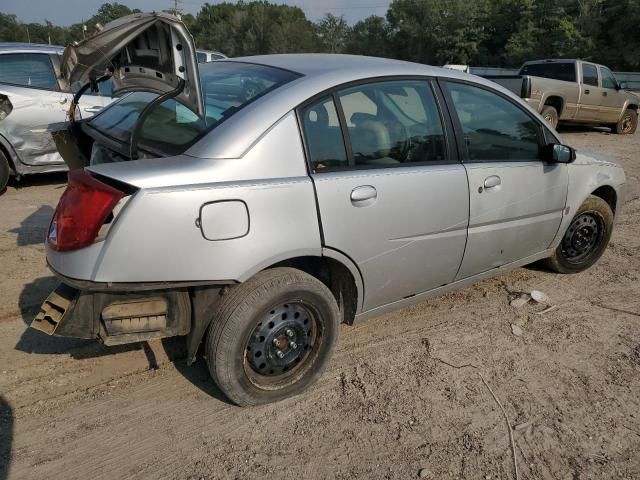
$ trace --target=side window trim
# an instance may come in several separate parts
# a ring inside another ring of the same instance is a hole
[[[396,168],[407,168],[434,165],[459,164],[463,161],[456,144],[455,125],[446,103],[446,99],[440,90],[437,77],[433,77],[417,75],[392,76],[375,77],[353,81],[332,87],[319,93],[299,104],[295,109],[299,131],[301,136],[309,174],[313,174],[355,170],[366,170],[377,169],[384,170]],[[447,158],[442,161],[435,161],[415,162],[391,166],[369,165],[355,165],[350,138],[342,104],[339,97],[339,91],[352,87],[374,83],[400,81],[423,81],[429,86],[435,102],[441,124],[445,145],[445,154]],[[322,172],[318,172],[314,169],[308,144],[304,130],[304,121],[302,113],[305,108],[322,99],[329,97],[333,100],[338,116],[349,166],[343,167],[333,167]]]
[[[448,84],[453,83],[467,85],[485,90],[502,98],[520,110],[530,118],[535,124],[540,152],[547,143],[544,133],[544,125],[521,105],[520,105],[508,96],[501,92],[484,85],[463,80],[444,77],[438,77],[438,83],[442,91],[453,126],[460,159],[463,163],[489,163],[498,161],[496,160],[482,160],[470,159],[468,148],[464,139],[465,135],[452,98],[451,93],[448,88]],[[542,159],[537,159],[532,161],[542,161]]]
[[[331,94],[338,117],[338,119],[347,157],[348,165],[345,169],[352,169],[356,168],[353,154],[350,133],[349,135],[346,119],[341,101],[337,89]]]
[[[6,53],[0,54],[0,56],[22,55],[23,54],[36,55],[42,57],[46,57],[49,63],[53,75],[56,80],[53,87],[47,88],[39,86],[27,85],[5,82],[0,81],[0,85],[9,85],[24,88],[34,89],[48,91],[56,92],[60,92],[61,90],[58,79],[58,74],[56,73],[51,56],[49,54],[40,52],[15,52],[10,53]]]

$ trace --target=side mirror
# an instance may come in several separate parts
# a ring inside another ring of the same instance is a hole
[[[566,145],[560,144],[550,144],[545,147],[544,156],[544,160],[553,163],[563,163],[567,164],[573,162],[576,158],[576,152],[573,148]]]
[[[619,83],[618,84],[618,88],[616,89],[621,90],[619,89],[627,90],[628,88],[628,82],[624,81]]]

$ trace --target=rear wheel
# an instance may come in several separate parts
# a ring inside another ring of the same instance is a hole
[[[541,112],[541,116],[549,123],[551,127],[555,129],[557,126],[559,117],[558,112],[554,106],[546,105]]]
[[[340,315],[336,301],[330,290],[319,280],[301,271],[290,268],[277,268],[261,272],[247,282],[229,289],[217,306],[206,342],[206,357],[210,373],[218,386],[229,399],[241,406],[254,405],[276,401],[300,393],[320,376],[330,357],[337,337]]]
[[[5,191],[9,178],[10,174],[10,169],[8,161],[4,154],[0,149],[0,195]]]
[[[618,134],[632,134],[636,132],[638,121],[638,114],[635,110],[627,109],[621,118],[618,122],[613,128],[614,132]]]
[[[578,273],[591,267],[603,254],[609,242],[612,233],[614,216],[610,206],[601,198],[590,195],[577,211],[560,244],[557,248],[553,256],[546,260],[547,266],[559,273]]]

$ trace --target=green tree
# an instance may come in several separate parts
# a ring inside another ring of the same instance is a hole
[[[488,11],[487,0],[476,0],[472,2],[465,0],[393,0],[387,13],[387,18],[392,30],[393,38],[393,49],[396,57],[419,62],[440,65],[446,63],[454,63],[467,64],[476,57],[486,36],[483,23]]]
[[[301,9],[284,5],[277,5],[264,1],[246,2],[240,1],[236,4],[226,2],[214,5],[205,4],[197,14],[191,27],[191,31],[199,48],[218,50],[230,56],[236,56],[274,53],[315,51],[318,45],[313,23],[308,20]]]
[[[640,70],[640,30],[638,26],[640,22],[640,0],[605,0],[602,5],[601,15],[598,17],[600,34],[597,40],[597,46],[593,51],[593,60],[606,64],[620,70]]]
[[[12,14],[5,14],[0,12],[0,39],[3,41],[8,42],[27,41],[27,32],[18,22],[16,16]]]
[[[347,41],[346,50],[348,53],[355,54],[384,57],[392,56],[391,48],[391,33],[389,25],[383,17],[373,15],[356,23],[352,29]]]
[[[512,66],[518,65],[527,60],[537,58],[570,57],[579,56],[585,49],[585,40],[578,29],[575,16],[568,15],[567,11],[573,2],[565,0],[561,1],[553,0],[529,0],[524,7],[517,31],[509,38],[506,48],[506,62]]]
[[[317,28],[317,33],[324,51],[332,53],[342,53],[344,50],[350,33],[350,29],[346,21],[343,16],[338,17],[328,12],[319,22]]]

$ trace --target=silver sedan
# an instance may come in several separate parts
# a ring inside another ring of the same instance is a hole
[[[106,29],[114,86],[130,92],[90,120],[78,123],[63,155],[73,169],[49,229],[46,260],[63,283],[45,302],[32,326],[50,334],[98,339],[111,345],[177,335],[186,337],[189,363],[195,361],[204,338],[205,357],[213,379],[230,400],[243,406],[275,401],[302,391],[321,374],[334,348],[340,323],[349,324],[416,303],[541,259],[559,273],[579,272],[593,265],[604,252],[622,202],[625,175],[618,165],[575,152],[523,101],[496,84],[465,73],[386,59],[333,55],[278,55],[241,58],[197,65],[191,38],[182,24],[163,15],[141,14]],[[91,70],[103,71],[106,48],[99,36],[64,53],[66,75],[72,80],[87,79]],[[149,34],[161,45],[156,63],[149,52],[137,58],[138,46],[148,43]],[[250,81],[257,90],[249,97],[239,87]],[[172,52],[172,62],[162,61],[161,52]]]

